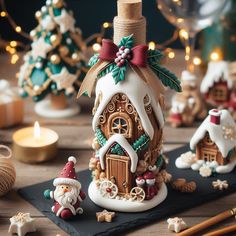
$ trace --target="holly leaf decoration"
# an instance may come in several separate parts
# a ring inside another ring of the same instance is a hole
[[[112,63],[108,64],[100,70],[98,74],[98,78],[100,78],[111,72],[115,67],[117,65],[115,63]]]
[[[96,64],[99,60],[99,54],[94,54],[90,59],[88,63],[89,66],[91,67]]]
[[[159,50],[148,50],[148,54],[147,61],[148,59],[148,64],[159,63],[160,61],[164,56]]]
[[[125,79],[126,65],[125,65],[121,67],[118,67],[115,63],[115,66],[113,70],[112,71],[112,75],[115,81],[115,84],[119,83],[119,82],[124,80]]]
[[[123,37],[118,45],[119,48],[123,46],[126,48],[127,48],[131,49],[133,46],[133,34],[130,35],[126,37]]]
[[[175,90],[177,92],[181,92],[182,90],[180,83],[180,82],[176,76],[171,72],[165,68],[163,67],[162,67],[156,63],[155,64],[153,63],[154,64],[149,64],[150,67],[155,73],[161,81],[163,85]]]

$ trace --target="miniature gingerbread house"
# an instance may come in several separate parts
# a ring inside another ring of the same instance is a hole
[[[92,124],[95,135],[93,146],[96,154],[91,158],[89,166],[92,171],[93,180],[88,189],[89,196],[94,203],[107,209],[130,212],[144,211],[156,206],[166,198],[167,192],[165,181],[169,177],[165,171],[166,161],[162,153],[163,131],[164,121],[161,103],[162,84],[151,68],[157,66],[160,55],[158,50],[148,51],[145,38],[146,22],[142,14],[142,0],[118,0],[118,16],[114,18],[114,43],[110,40],[103,40],[100,53],[92,58],[90,62],[92,66],[84,80],[80,88],[79,96],[85,92],[89,95],[94,87],[96,96],[93,111],[93,119]],[[165,69],[158,67],[164,74],[168,73],[168,77],[175,81],[175,85],[179,85],[178,79]]]
[[[193,136],[190,142],[190,149],[196,149],[196,160],[202,160],[205,162],[217,162],[218,165],[228,165],[236,156],[236,125],[233,119],[230,114],[227,110],[220,110],[214,109],[209,111],[209,115],[204,121]]]
[[[233,86],[233,82],[230,75],[229,68],[229,63],[225,61],[211,61],[213,62],[209,62],[207,72],[201,84],[200,90],[202,94],[204,94],[206,101],[210,104],[214,106],[218,106],[220,105],[223,107],[228,107],[228,103],[229,101]]]

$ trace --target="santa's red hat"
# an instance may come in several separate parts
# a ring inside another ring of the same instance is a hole
[[[55,186],[63,184],[76,186],[77,187],[81,188],[81,184],[80,183],[77,179],[77,178],[74,166],[76,163],[76,158],[72,156],[68,158],[68,160],[67,164],[66,164],[58,177],[59,178],[54,179],[53,184]]]

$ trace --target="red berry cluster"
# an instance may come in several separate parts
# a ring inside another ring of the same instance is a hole
[[[129,48],[125,48],[125,46],[121,46],[119,49],[119,50],[116,54],[117,58],[116,56],[115,63],[116,63],[118,67],[122,67],[125,63],[125,59],[129,59],[127,60],[131,59],[131,53],[130,55],[131,50]]]

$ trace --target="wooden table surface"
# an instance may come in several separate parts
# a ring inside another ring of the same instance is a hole
[[[11,145],[12,133],[21,127],[32,125],[37,119],[41,125],[49,127],[55,130],[60,135],[59,148],[59,153],[56,159],[50,162],[36,165],[28,165],[14,160],[17,173],[17,178],[13,189],[6,195],[0,199],[0,236],[6,236],[9,225],[9,218],[19,212],[29,212],[37,221],[37,232],[29,235],[55,236],[59,235],[63,236],[67,234],[61,230],[58,226],[53,223],[40,212],[27,202],[20,197],[17,193],[18,188],[48,180],[57,176],[66,162],[68,156],[73,155],[78,157],[78,165],[80,170],[88,168],[88,162],[92,154],[91,141],[93,137],[93,133],[91,127],[91,119],[92,121],[91,111],[93,103],[93,99],[83,98],[78,102],[83,110],[80,115],[71,118],[57,120],[38,117],[34,112],[33,107],[34,105],[30,99],[26,99],[25,104],[25,115],[24,124],[20,126],[8,129],[4,129],[0,130],[0,143]],[[191,226],[218,213],[234,206],[235,202],[236,194],[232,194],[228,196],[181,213],[177,215],[185,220],[189,226]],[[188,143],[190,138],[197,126],[195,123],[194,127],[174,129],[166,125],[165,130],[165,143],[164,147],[165,151],[169,151]],[[131,231],[124,235],[162,235],[175,235],[167,230],[166,218],[162,221],[153,223]],[[9,64],[9,56],[3,55],[0,58],[0,78],[8,79],[12,84],[16,84],[15,75],[19,68],[20,63],[14,66]],[[169,62],[168,67],[178,75],[184,67],[183,62],[183,52],[178,52],[175,59]],[[219,227],[230,224],[235,220],[232,218],[217,226]],[[167,100],[170,101],[171,93],[166,92]]]

